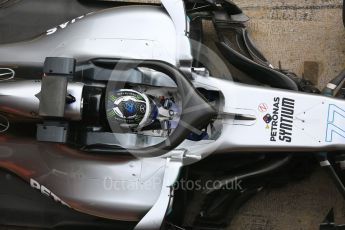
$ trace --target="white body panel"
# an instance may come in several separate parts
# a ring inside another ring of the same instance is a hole
[[[198,87],[220,91],[223,96],[223,104],[221,108],[223,114],[218,117],[222,123],[222,128],[220,131],[220,136],[215,140],[208,140],[196,142],[186,141],[179,147],[186,149],[194,155],[204,157],[212,153],[245,152],[272,151],[316,151],[345,149],[345,101],[338,99],[323,96],[269,88],[245,85],[217,78],[199,76],[195,78],[194,85]],[[286,105],[290,106],[293,111],[292,119],[286,118]],[[264,118],[268,113],[272,118],[269,122],[265,122]],[[274,110],[278,112],[274,117]],[[291,130],[285,128],[290,128],[289,124],[291,124]]]

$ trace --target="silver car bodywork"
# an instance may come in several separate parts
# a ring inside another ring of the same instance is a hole
[[[176,30],[174,22],[162,7],[154,6],[130,6],[110,9],[95,13],[91,13],[69,21],[49,30],[45,33],[32,40],[10,44],[5,44],[0,46],[0,53],[6,55],[1,55],[0,60],[0,64],[4,66],[42,66],[46,57],[72,57],[79,61],[85,61],[95,57],[113,58],[115,57],[124,58],[147,59],[163,60],[174,65],[179,65],[180,58],[187,59],[192,59],[189,45],[187,37]]]
[[[192,81],[195,87],[218,91],[223,96],[218,119],[219,124],[217,134],[209,140],[194,142],[186,140],[174,150],[158,158],[137,158],[131,155],[119,156],[100,156],[87,154],[64,145],[38,142],[34,139],[13,137],[5,134],[0,136],[0,166],[15,173],[29,182],[33,188],[78,211],[105,218],[128,221],[140,221],[136,229],[158,229],[172,201],[172,184],[177,180],[181,167],[198,161],[213,153],[222,153],[258,151],[308,151],[344,149],[345,102],[336,99],[268,88],[247,86],[206,75],[193,74]],[[192,54],[188,36],[188,23],[184,10],[183,1],[162,1],[164,7],[152,6],[130,6],[111,9],[82,16],[51,29],[33,40],[0,46],[0,66],[5,68],[16,66],[29,66],[42,67],[45,57],[72,57],[81,62],[94,58],[126,58],[160,60],[171,64],[183,70],[191,73]],[[24,106],[34,102],[33,106],[37,108],[35,96],[39,90],[37,85],[23,91],[30,95],[31,99],[25,96],[19,105],[10,100],[20,97],[11,91],[11,83],[5,83],[0,89],[0,108],[5,112],[11,103],[16,108],[24,108],[23,113],[28,114]],[[78,112],[82,108],[78,107],[69,109],[70,118],[78,120]],[[70,84],[70,90],[76,90],[81,94],[76,85]]]
[[[165,158],[147,159],[139,159],[132,156],[112,157],[91,156],[84,153],[59,144],[39,143],[32,139],[16,138],[4,135],[1,140],[0,161],[0,166],[13,172],[29,182],[33,188],[61,203],[79,211],[93,215],[106,218],[127,221],[137,221],[142,219],[137,228],[142,229],[146,228],[153,229],[159,227],[170,202],[170,188],[167,192],[164,186],[173,183],[177,177],[181,163],[172,163]],[[46,56],[61,57],[74,57],[79,63],[96,57],[109,58],[124,58],[159,59],[181,68],[180,59],[187,63],[191,63],[192,57],[190,53],[189,41],[186,35],[187,22],[184,13],[183,2],[178,0],[177,5],[166,2],[171,6],[166,9],[173,13],[172,18],[164,7],[154,6],[135,6],[116,8],[81,16],[68,22],[63,23],[32,40],[9,44],[0,45],[0,66],[19,67],[31,66],[36,67],[42,67]],[[13,82],[5,83],[0,93],[2,110],[6,111],[10,104],[19,109],[24,116],[32,117],[32,111],[25,107],[34,108],[37,112],[39,102],[37,96],[40,89],[40,81],[31,81],[30,87],[21,88],[21,83]],[[73,106],[65,111],[72,120],[78,120],[82,108]],[[68,91],[72,91],[81,97],[81,88],[69,83]],[[156,220],[157,212],[163,217],[152,223],[152,214]],[[172,169],[168,170],[173,165],[178,165]],[[178,156],[183,153],[176,151]],[[180,158],[175,162],[182,162]]]

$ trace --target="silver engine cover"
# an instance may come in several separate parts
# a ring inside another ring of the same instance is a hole
[[[114,8],[95,13],[91,13],[61,24],[49,30],[45,33],[30,41],[26,41],[15,43],[0,45],[0,66],[42,66],[46,57],[74,57],[78,62],[88,60],[96,57],[109,58],[153,59],[165,61],[174,65],[179,63],[179,53],[178,45],[179,41],[175,26],[173,21],[163,7],[155,6],[130,6],[124,7]]]

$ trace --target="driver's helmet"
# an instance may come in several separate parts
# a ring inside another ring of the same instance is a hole
[[[148,96],[144,94],[134,90],[126,89],[116,91],[112,96],[113,106],[113,117],[121,127],[126,127],[131,128],[140,129],[153,123],[158,115],[158,109],[155,102]]]

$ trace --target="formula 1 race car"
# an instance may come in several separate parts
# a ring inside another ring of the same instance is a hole
[[[0,224],[7,225],[63,229],[79,228],[106,229],[222,229],[229,225],[236,210],[246,201],[271,183],[283,184],[301,177],[288,174],[292,170],[307,174],[313,167],[314,158],[325,168],[344,197],[345,191],[338,165],[333,167],[335,161],[345,161],[345,103],[342,88],[345,72],[340,74],[321,92],[309,82],[286,70],[274,68],[254,44],[244,23],[249,19],[233,2],[226,0],[162,0],[160,4],[141,4],[97,1],[103,10],[91,11],[55,26],[32,39],[0,45],[0,198]],[[216,32],[216,49],[210,49],[204,44],[203,21],[212,22]],[[196,200],[201,203],[191,221],[186,221],[187,209]],[[20,3],[3,0],[3,12]],[[285,181],[278,175],[284,175]]]

